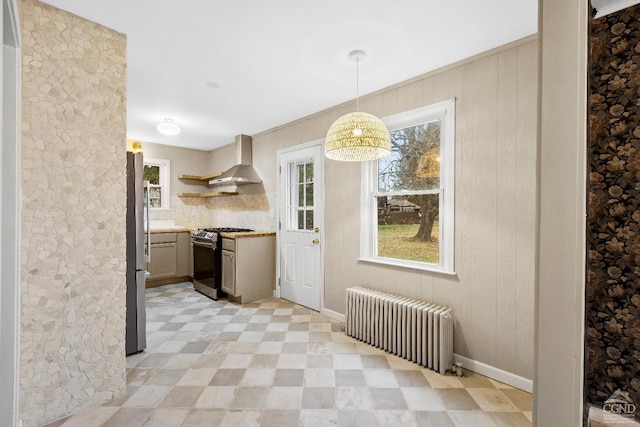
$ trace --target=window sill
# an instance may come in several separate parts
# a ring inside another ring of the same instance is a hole
[[[456,275],[456,271],[447,271],[442,267],[434,265],[429,265],[424,263],[400,260],[389,258],[376,257],[368,258],[361,258],[357,258],[359,262],[375,264],[379,265],[396,267],[414,270],[430,272],[452,276]]]

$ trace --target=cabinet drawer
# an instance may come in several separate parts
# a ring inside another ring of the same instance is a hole
[[[152,244],[157,243],[161,243],[176,242],[177,240],[176,233],[154,233],[150,234]],[[145,242],[146,240],[146,233],[145,235]]]
[[[235,239],[223,238],[222,241],[222,250],[225,250],[234,252],[236,247],[236,241]]]

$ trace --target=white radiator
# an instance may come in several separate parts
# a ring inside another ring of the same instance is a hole
[[[444,374],[453,365],[453,320],[451,308],[441,306],[362,287],[347,288],[345,324],[345,334]]]

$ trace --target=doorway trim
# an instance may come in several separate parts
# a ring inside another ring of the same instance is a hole
[[[586,243],[586,194],[588,117],[587,112],[588,95],[587,88],[589,35],[587,30],[590,17],[588,3],[578,0],[562,1],[542,0],[539,5],[540,21],[539,31],[538,144],[538,209],[535,300],[533,426],[582,426],[584,422],[584,367]],[[570,80],[574,84],[557,84]]]
[[[19,414],[20,310],[20,217],[21,195],[20,175],[21,67],[21,37],[17,4],[17,0],[3,0],[2,19],[3,49],[1,66],[2,86],[2,145],[0,149],[0,235],[2,236],[0,248],[0,391],[3,397],[0,401],[0,425],[13,427],[20,425]]]
[[[319,146],[324,154],[324,139],[318,139],[285,148],[277,150],[277,164],[276,219],[276,297],[281,298],[280,256],[282,235],[281,230],[282,223],[284,219],[280,208],[283,196],[281,189],[282,179],[282,173],[280,173],[282,166],[282,155],[305,149]],[[324,238],[325,218],[324,212],[326,208],[325,203],[325,187],[326,183],[325,174],[325,157],[322,155],[322,170],[322,190],[320,193],[323,208],[321,215],[323,225],[319,233],[319,240],[324,243],[320,247],[320,275],[319,279],[320,297],[320,313],[325,314],[329,317],[333,317],[324,309],[324,276],[324,254],[325,242]]]

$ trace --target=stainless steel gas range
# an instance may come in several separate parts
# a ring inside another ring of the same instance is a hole
[[[238,232],[249,232],[254,230],[249,229],[225,227],[220,228],[204,228],[191,231],[191,242],[193,250],[193,283],[196,290],[213,299],[217,300],[221,292],[220,288],[221,280],[221,233]]]

